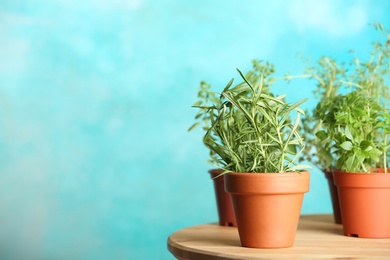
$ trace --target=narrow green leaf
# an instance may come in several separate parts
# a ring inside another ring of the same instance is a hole
[[[287,111],[291,111],[295,109],[300,105],[308,100],[308,98],[304,98],[306,99],[303,99],[290,106],[289,106]],[[298,110],[301,114],[305,114],[303,110],[298,109]]]
[[[254,88],[253,87],[243,74],[238,68],[237,71],[238,71],[240,75],[243,79],[248,85],[251,89],[252,91],[253,92],[254,92]]]
[[[285,95],[277,97],[276,98],[270,95],[266,94],[261,94],[261,97],[267,100],[271,100],[279,104],[285,105],[286,104],[283,100],[283,99]]]
[[[198,113],[197,115],[196,113],[195,119],[198,119],[202,117],[204,115],[202,113]]]
[[[234,78],[232,78],[228,83],[224,89],[223,88],[222,94],[227,91],[228,91],[228,90],[231,86],[233,84]]]
[[[194,129],[201,124],[198,122],[196,123],[194,123],[188,130],[188,131],[192,131]]]
[[[258,109],[267,120],[268,122],[274,126],[275,126],[275,122],[274,121],[268,114],[264,109],[259,107]]]
[[[272,135],[268,132],[266,133],[268,137],[272,139],[273,141],[280,145],[282,145],[279,140]]]
[[[240,103],[229,95],[228,94],[227,92],[222,92],[222,95],[227,99],[237,108],[241,111],[252,124],[254,123],[253,120],[253,119],[250,114]]]
[[[284,150],[286,150],[286,149],[289,144],[290,140],[294,134],[299,124],[300,120],[300,115],[298,112],[296,118],[293,128],[291,130],[287,139],[285,142]]]

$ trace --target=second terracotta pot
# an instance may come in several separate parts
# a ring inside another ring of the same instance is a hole
[[[224,226],[229,226],[236,227],[237,225],[232,203],[230,195],[225,191],[224,182],[224,176],[219,176],[223,171],[218,169],[214,169],[209,171],[214,183],[214,187],[217,207],[219,220],[219,225]]]
[[[343,223],[343,228],[345,236],[352,236],[362,238],[390,238],[390,173],[351,173],[336,171],[334,173],[334,180],[338,188],[341,212]]]
[[[229,173],[224,176],[225,180],[225,190],[231,194],[239,235],[242,246],[246,247],[261,248],[283,248],[293,246],[301,209],[304,193],[309,190],[310,176],[309,172],[303,172],[299,173]]]
[[[338,190],[336,185],[334,184],[333,171],[323,171],[327,180],[330,194],[332,204],[334,220],[336,224],[342,224],[342,220],[341,216],[339,200],[338,194]]]

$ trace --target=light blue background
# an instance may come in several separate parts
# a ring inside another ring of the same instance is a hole
[[[167,236],[183,227],[217,221],[212,183],[206,171],[212,166],[207,164],[208,152],[201,143],[202,131],[187,132],[196,112],[190,106],[195,102],[199,81],[208,80],[217,92],[233,77],[238,78],[235,69],[249,70],[252,59],[264,59],[275,63],[278,75],[302,72],[305,65],[294,55],[298,52],[316,59],[323,55],[330,55],[340,60],[351,60],[350,48],[365,56],[377,34],[367,24],[378,20],[390,29],[390,1],[280,1],[168,1],[136,0],[86,1],[64,0],[60,1],[2,0],[0,5],[0,259],[173,259],[166,247]],[[303,214],[332,212],[325,177],[316,169],[312,170],[311,191],[305,195]],[[287,94],[289,103],[312,95],[313,81],[301,80],[294,84],[277,86],[274,92]],[[304,107],[312,107],[316,101],[311,99]]]

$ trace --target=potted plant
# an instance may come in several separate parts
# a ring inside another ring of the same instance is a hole
[[[219,223],[219,225],[224,226],[230,226],[235,227],[237,226],[232,203],[229,194],[225,192],[224,187],[224,178],[217,178],[222,172],[219,168],[214,168],[207,171],[209,172],[214,184],[214,189],[217,208]],[[191,131],[200,125],[202,125],[202,130],[207,131],[210,127],[212,122],[214,121],[215,115],[212,110],[207,108],[213,103],[219,102],[215,93],[211,91],[211,85],[202,80],[199,88],[198,95],[198,101],[192,106],[199,108],[195,118],[198,121],[192,125],[188,130]],[[218,161],[213,150],[210,149],[209,153],[210,157],[209,163],[216,165]]]
[[[217,178],[222,172],[219,168],[209,169],[208,173],[209,172],[214,184],[214,189],[217,208],[219,223],[219,225],[224,226],[230,226],[235,227],[237,226],[232,203],[229,194],[225,192],[224,187],[224,178]],[[192,106],[199,108],[195,118],[198,121],[192,125],[189,129],[190,132],[198,126],[202,125],[203,130],[206,131],[210,128],[212,122],[214,121],[215,115],[212,110],[207,108],[213,103],[219,102],[215,93],[211,91],[211,85],[202,80],[199,88],[198,95],[198,101]],[[210,158],[209,162],[214,165],[218,164],[217,163],[217,159],[213,150],[209,151]]]
[[[298,106],[306,100],[300,101],[292,105],[288,104],[282,95],[275,97],[262,89],[269,86],[276,80],[269,74],[263,73],[256,82],[251,82],[238,70],[243,82],[233,86],[233,78],[219,95],[219,100],[207,108],[213,111],[215,115],[204,137],[204,142],[215,155],[224,175],[226,191],[231,194],[240,239],[242,246],[260,248],[278,248],[289,247],[293,245],[304,194],[309,190],[309,172],[303,170],[309,166],[297,164],[297,159],[304,148],[304,144],[298,130],[301,114],[305,114]],[[295,120],[291,119],[294,114]]]
[[[385,238],[390,238],[390,206],[389,202],[390,194],[390,176],[387,169],[388,135],[390,131],[390,113],[372,98],[359,91],[354,91],[345,95],[341,95],[334,99],[332,110],[322,115],[325,128],[317,133],[323,144],[334,152],[337,159],[334,174],[334,181],[338,188],[344,232],[346,236]]]
[[[305,160],[310,162],[323,171],[328,182],[332,202],[334,218],[336,223],[342,224],[337,187],[334,183],[333,176],[333,171],[335,168],[335,160],[334,155],[329,146],[323,146],[321,139],[314,135],[322,129],[322,120],[318,117],[320,113],[324,114],[330,111],[334,103],[334,99],[338,94],[351,92],[351,90],[362,91],[367,95],[373,97],[384,106],[388,107],[389,93],[386,84],[386,78],[390,72],[388,68],[389,49],[387,33],[380,23],[374,23],[373,26],[378,30],[383,32],[379,40],[373,43],[373,49],[369,61],[365,62],[360,61],[356,55],[350,65],[344,63],[338,64],[336,60],[325,56],[321,57],[315,65],[309,65],[303,75],[293,76],[286,76],[287,80],[294,78],[310,78],[316,80],[317,84],[313,93],[318,101],[317,107],[310,111],[306,111],[306,116],[302,121],[302,128],[301,135],[305,138],[306,144],[306,148],[302,154],[301,161]],[[320,107],[321,112],[315,112]],[[355,53],[352,49],[350,52]]]
[[[223,171],[220,167],[220,160],[214,149],[209,149],[209,154],[210,158],[209,163],[214,167],[208,171],[213,181],[218,214],[219,222],[220,226],[229,226],[236,227],[237,225],[230,196],[225,190],[224,178],[222,176]],[[204,131],[210,130],[212,122],[214,122],[217,116],[214,110],[209,107],[216,103],[218,107],[219,99],[216,93],[211,90],[211,85],[204,81],[201,81],[198,92],[198,100],[194,103],[193,107],[198,108],[198,111],[195,116],[196,122],[188,129],[191,131],[200,125]],[[247,72],[245,76],[248,81],[253,83],[259,80],[260,75],[269,75],[273,73],[274,69],[273,64],[265,63],[259,60],[252,60],[252,69]],[[263,89],[264,94],[269,92],[268,83],[265,83]],[[209,138],[215,138],[211,134]],[[204,139],[205,142],[208,139]]]
[[[334,175],[334,181],[338,188],[344,234],[348,236],[371,238],[390,238],[390,205],[388,201],[390,197],[390,176],[388,169],[389,142],[388,137],[390,130],[390,118],[389,109],[387,105],[388,93],[389,58],[390,44],[387,38],[385,43],[378,42],[374,44],[374,49],[368,62],[355,61],[356,66],[345,83],[353,87],[349,93],[337,96],[329,102],[325,100],[317,107],[316,116],[321,119],[324,128],[315,134],[321,140],[321,144],[335,155],[336,161]],[[376,24],[376,27],[384,31],[382,25]]]

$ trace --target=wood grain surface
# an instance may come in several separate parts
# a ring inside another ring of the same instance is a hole
[[[231,227],[223,227],[216,224],[205,224],[182,229],[172,234],[168,239],[168,250],[178,259],[195,260],[250,259],[288,259],[290,260],[299,259],[377,259],[390,260],[390,239],[368,239],[343,236],[342,226],[334,223],[332,215],[301,215],[294,246],[290,248],[280,249],[255,249],[242,247],[240,243],[237,228]]]

